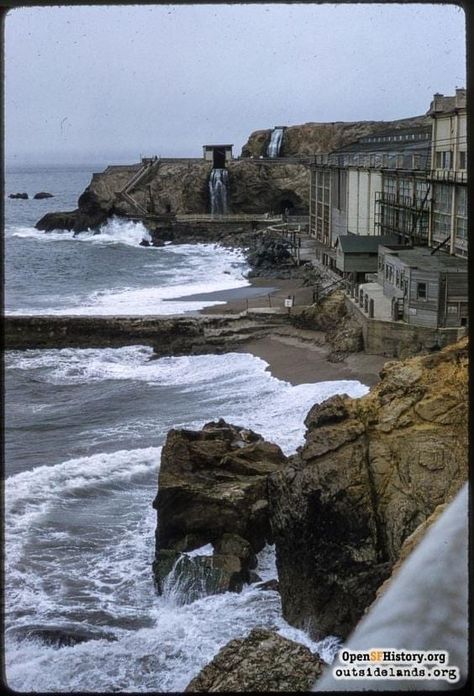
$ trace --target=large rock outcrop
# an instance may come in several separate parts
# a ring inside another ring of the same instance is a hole
[[[211,162],[195,159],[157,161],[127,192],[135,202],[120,192],[140,169],[140,164],[125,166],[110,166],[104,172],[94,174],[90,184],[78,199],[78,208],[72,211],[48,213],[36,223],[36,228],[42,230],[64,229],[78,231],[97,228],[113,215],[124,216],[141,214],[146,211],[158,215],[207,214],[210,210],[209,177],[212,167]],[[287,164],[279,165],[246,160],[235,160],[228,164],[230,188],[229,197],[230,213],[264,214],[271,211],[279,213],[289,208],[298,213],[307,213],[309,194],[309,170],[301,164]]]
[[[231,212],[238,213],[261,214],[266,212],[283,213],[286,208],[297,214],[307,214],[309,203],[309,187],[310,175],[308,167],[301,164],[275,164],[270,162],[245,160],[232,161],[229,165],[230,197]]]
[[[331,352],[327,359],[333,362],[341,361],[350,353],[363,351],[363,333],[360,325],[347,311],[344,292],[340,290],[335,290],[321,300],[305,308],[300,312],[294,314],[292,322],[296,327],[325,332],[327,342],[331,347]]]
[[[277,445],[265,441],[257,433],[220,421],[206,424],[201,431],[173,430],[169,432],[162,452],[158,492],[154,505],[158,513],[154,570],[158,591],[163,592],[166,578],[179,562],[181,578],[175,578],[185,586],[190,600],[196,596],[196,582],[207,593],[241,589],[242,584],[253,579],[251,572],[256,565],[256,555],[271,538],[268,514],[268,500],[267,489],[268,475],[281,467],[287,459]],[[200,549],[205,549],[212,545],[211,553],[198,552],[184,557],[187,553]]]
[[[355,142],[362,137],[385,130],[430,125],[431,121],[429,116],[425,115],[390,121],[322,122],[311,122],[299,125],[288,126],[284,131],[280,152],[281,157],[311,155],[319,153],[328,153],[346,146]],[[242,157],[256,157],[265,156],[270,139],[272,128],[253,132],[242,149]]]
[[[213,659],[188,685],[184,692],[284,692],[288,693],[309,691],[311,686],[321,673],[325,663],[319,657],[304,646],[281,636],[274,631],[262,628],[255,628],[246,638],[234,639],[224,646]]]
[[[346,637],[375,597],[376,590],[388,576],[399,555],[403,542],[438,506],[451,500],[467,477],[467,338],[439,352],[401,362],[387,363],[381,373],[381,381],[367,396],[357,400],[336,396],[312,408],[306,419],[307,432],[304,445],[283,469],[271,475],[269,481],[272,528],[276,544],[280,588],[284,616],[292,624],[310,629],[314,637],[330,634]]]

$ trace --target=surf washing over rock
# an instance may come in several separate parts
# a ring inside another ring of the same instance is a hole
[[[248,268],[242,251],[213,244],[187,244],[143,247],[140,243],[151,238],[143,223],[113,218],[94,232],[82,232],[76,236],[72,231],[40,232],[33,227],[21,226],[10,227],[7,231],[7,251],[13,263],[6,268],[7,283],[11,288],[7,296],[6,309],[8,314],[131,315],[156,314],[167,315],[199,310],[221,302],[194,299],[189,296],[248,286],[249,282],[245,276]],[[31,257],[31,261],[43,262],[46,270],[33,296],[30,291],[26,276],[25,261]],[[51,268],[51,254],[55,260],[55,269]]]
[[[282,619],[279,593],[247,584],[240,594],[229,592],[216,596],[204,596],[191,603],[183,603],[180,588],[171,584],[165,596],[156,596],[151,570],[154,548],[155,512],[151,505],[156,489],[162,441],[172,427],[200,428],[204,422],[220,417],[242,422],[276,441],[289,454],[303,441],[303,416],[314,402],[342,391],[358,395],[368,391],[358,382],[308,384],[293,387],[270,376],[265,362],[246,353],[153,359],[153,349],[139,346],[116,349],[78,349],[14,351],[7,355],[7,397],[10,404],[6,446],[11,468],[6,483],[6,559],[9,569],[7,581],[7,680],[17,690],[70,691],[181,691],[227,641],[245,634],[258,625],[277,629],[280,634],[309,646],[329,662],[338,644],[332,637],[317,644]],[[275,577],[273,548],[265,547],[258,557],[257,571],[262,579]]]

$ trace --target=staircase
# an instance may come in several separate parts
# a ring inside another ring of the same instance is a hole
[[[122,198],[134,208],[140,215],[148,215],[148,211],[131,196],[130,191],[137,186],[142,179],[151,172],[152,169],[158,167],[160,160],[151,160],[142,165],[138,171],[130,178],[122,189],[116,193],[117,196]]]

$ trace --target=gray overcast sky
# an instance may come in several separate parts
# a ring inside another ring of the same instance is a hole
[[[434,91],[452,95],[456,86],[465,86],[465,16],[457,6],[411,5],[224,4],[220,5],[83,6],[16,8],[5,17],[5,62],[6,146],[7,162],[135,162],[139,155],[200,156],[202,143],[234,143],[237,155],[252,130],[316,121],[388,120],[426,113]]]

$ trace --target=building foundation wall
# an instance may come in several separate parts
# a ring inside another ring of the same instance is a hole
[[[427,350],[440,349],[466,335],[466,329],[459,328],[436,329],[410,325],[403,322],[386,321],[370,318],[364,314],[351,298],[345,297],[345,303],[347,311],[362,327],[364,347],[366,353],[398,358],[403,358]]]

